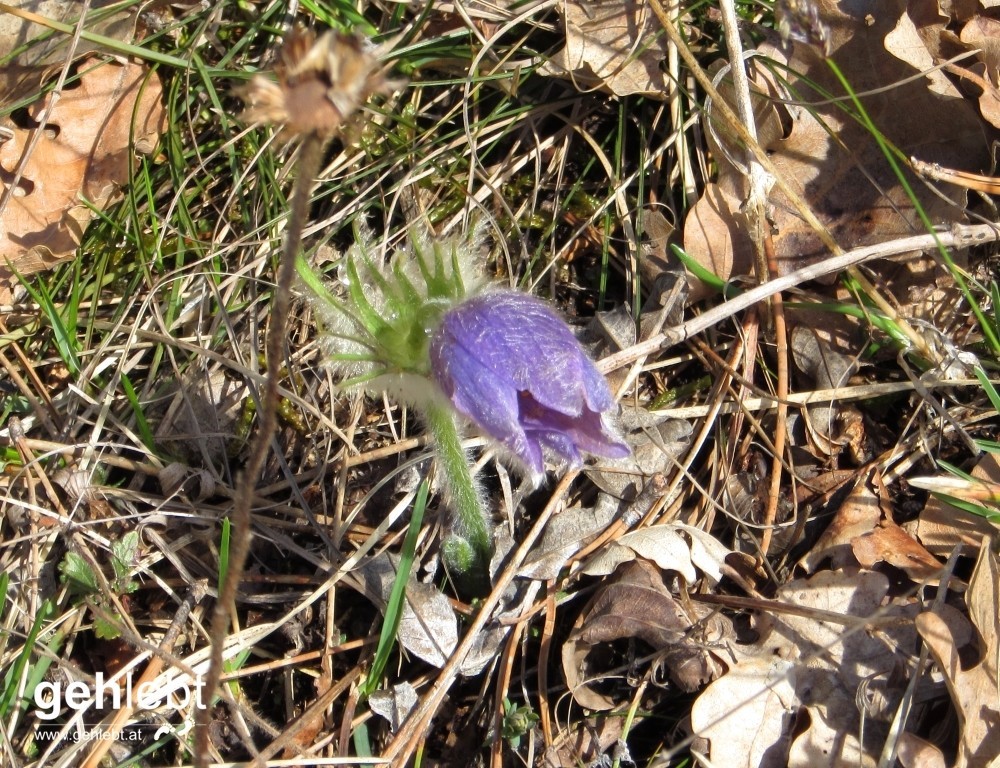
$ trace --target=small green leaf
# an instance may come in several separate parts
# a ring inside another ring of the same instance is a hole
[[[107,640],[117,639],[121,634],[115,623],[109,620],[97,616],[94,621],[94,632],[96,637],[100,639]],[[121,617],[116,613],[114,617],[120,621]]]
[[[83,595],[94,594],[99,591],[98,581],[95,573],[91,565],[79,555],[73,552],[67,552],[59,566],[60,577],[62,582],[66,584],[74,594]]]
[[[118,593],[135,591],[136,585],[130,585],[129,581],[135,567],[139,560],[139,535],[136,530],[128,533],[120,539],[111,542],[112,566],[115,574],[113,587]]]

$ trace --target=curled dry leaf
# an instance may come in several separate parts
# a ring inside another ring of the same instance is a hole
[[[617,640],[633,638],[642,640],[653,649],[664,653],[663,663],[674,682],[685,691],[695,690],[720,674],[723,666],[704,646],[708,643],[717,643],[732,635],[732,626],[721,615],[713,615],[701,633],[693,633],[692,628],[711,614],[711,610],[697,603],[691,608],[700,614],[692,617],[667,590],[658,569],[648,561],[639,559],[620,565],[613,578],[602,586],[578,621],[578,626],[562,647],[563,667],[568,686],[577,703],[590,710],[608,710],[621,703],[595,690],[588,682],[599,678],[602,672],[590,657],[591,651]]]
[[[908,533],[895,523],[882,507],[876,495],[865,480],[859,480],[811,551],[802,558],[799,564],[808,572],[814,571],[825,559],[830,559],[833,568],[840,568],[857,563],[867,569],[878,563],[886,563],[900,569],[916,582],[936,583],[942,567],[940,562]]]
[[[942,751],[935,745],[909,732],[904,732],[900,737],[897,750],[898,761],[905,768],[946,768],[946,762]]]
[[[8,124],[12,137],[0,145],[0,174],[5,192],[18,167],[23,165],[23,174],[0,216],[0,264],[7,260],[24,275],[50,267],[74,253],[93,214],[84,201],[101,210],[111,203],[129,181],[134,151],[147,154],[154,149],[165,124],[159,79],[142,66],[131,63],[120,65],[89,57],[79,63],[79,84],[62,91],[32,152],[23,160],[35,129]],[[9,293],[13,273],[4,265],[0,269],[0,304]],[[55,95],[50,94],[27,108],[31,119],[37,121]]]
[[[956,768],[986,768],[1000,753],[1000,653],[1000,564],[991,549],[988,539],[984,539],[966,597],[971,620],[949,605],[943,605],[935,612],[926,612],[917,617],[916,626],[943,673],[959,717],[961,732]],[[967,662],[969,651],[974,652],[977,660],[973,665]]]
[[[385,718],[389,723],[390,732],[394,733],[409,715],[416,705],[418,700],[416,691],[410,683],[405,682],[397,684],[388,689],[379,690],[372,693],[368,701],[371,710]]]
[[[609,544],[587,561],[582,571],[590,576],[606,575],[613,572],[621,563],[640,558],[653,562],[664,571],[674,571],[684,578],[687,584],[693,584],[698,578],[697,568],[706,576],[711,584],[717,584],[722,578],[722,567],[731,551],[711,535],[700,529],[677,523],[645,527],[625,534]]]
[[[870,531],[852,540],[852,549],[860,565],[869,569],[877,563],[886,563],[902,570],[915,582],[937,583],[942,569],[942,564],[911,536],[890,518],[883,513],[877,526]]]
[[[991,2],[945,3],[936,0],[910,0],[896,26],[886,38],[886,50],[924,73],[933,91],[944,94],[958,94],[955,86],[936,65],[961,53],[974,51],[975,57],[952,62],[947,69],[963,86],[978,89],[979,108],[983,118],[1000,128],[1000,91],[997,87],[1000,65],[1000,21],[982,10],[991,8]]]
[[[815,572],[822,563],[829,559],[831,568],[835,570],[854,565],[856,561],[851,548],[851,543],[855,538],[871,531],[877,524],[881,516],[879,500],[863,477],[856,482],[852,491],[843,502],[824,532],[808,553],[801,558],[798,565],[808,573]]]
[[[663,34],[659,34],[658,22],[647,4],[633,0],[597,0],[593,2],[570,1],[560,6],[564,19],[567,45],[540,68],[541,73],[569,78],[581,89],[600,89],[618,96],[639,95],[662,99],[666,98],[667,84],[662,64],[667,57]]]

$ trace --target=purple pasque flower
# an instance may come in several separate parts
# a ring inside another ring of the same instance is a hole
[[[607,425],[602,415],[614,407],[615,401],[607,383],[564,321],[543,300],[510,290],[477,294],[445,312],[432,336],[429,348],[432,376],[456,409],[516,456],[538,479],[544,471],[542,447],[546,447],[575,466],[581,463],[581,452],[617,459],[629,455],[630,449]]]

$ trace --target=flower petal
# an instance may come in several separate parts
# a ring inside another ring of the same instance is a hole
[[[475,296],[447,314],[444,320],[456,341],[461,344],[495,375],[509,379],[518,390],[530,391],[539,403],[566,414],[579,415],[587,404],[594,410],[603,411],[611,407],[613,399],[607,384],[563,320],[544,302],[534,297],[510,291],[500,291]]]
[[[454,339],[447,328],[442,327],[433,339],[430,349],[431,360],[436,380],[457,410],[477,424],[483,430],[510,450],[536,474],[541,474],[544,468],[541,450],[537,442],[529,440],[519,420],[518,391],[510,381],[496,375],[480,363],[477,357]]]
[[[533,297],[507,290],[475,296],[445,313],[430,343],[431,369],[436,380],[457,409],[512,452],[538,476],[543,472],[542,445],[574,465],[581,464],[581,451],[608,457],[623,457],[631,453],[628,445],[618,439],[606,424],[601,413],[614,407],[614,398],[605,380],[563,320],[543,302]]]
[[[607,427],[601,414],[587,409],[579,416],[573,417],[548,409],[540,408],[536,403],[533,408],[526,405],[526,396],[521,397],[521,422],[529,439],[536,439],[543,442],[572,463],[579,464],[579,451],[610,458],[622,458],[632,453],[628,444],[616,438]],[[571,450],[564,449],[567,442],[572,446]]]

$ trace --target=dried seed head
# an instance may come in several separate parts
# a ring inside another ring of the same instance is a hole
[[[275,67],[277,82],[263,75],[255,75],[241,93],[248,106],[242,117],[249,122],[282,125],[287,137],[314,133],[324,137],[331,137],[340,130],[347,118],[375,93],[388,93],[400,84],[385,79],[377,51],[356,36],[330,30],[317,39],[313,30],[295,28],[285,40]]]

